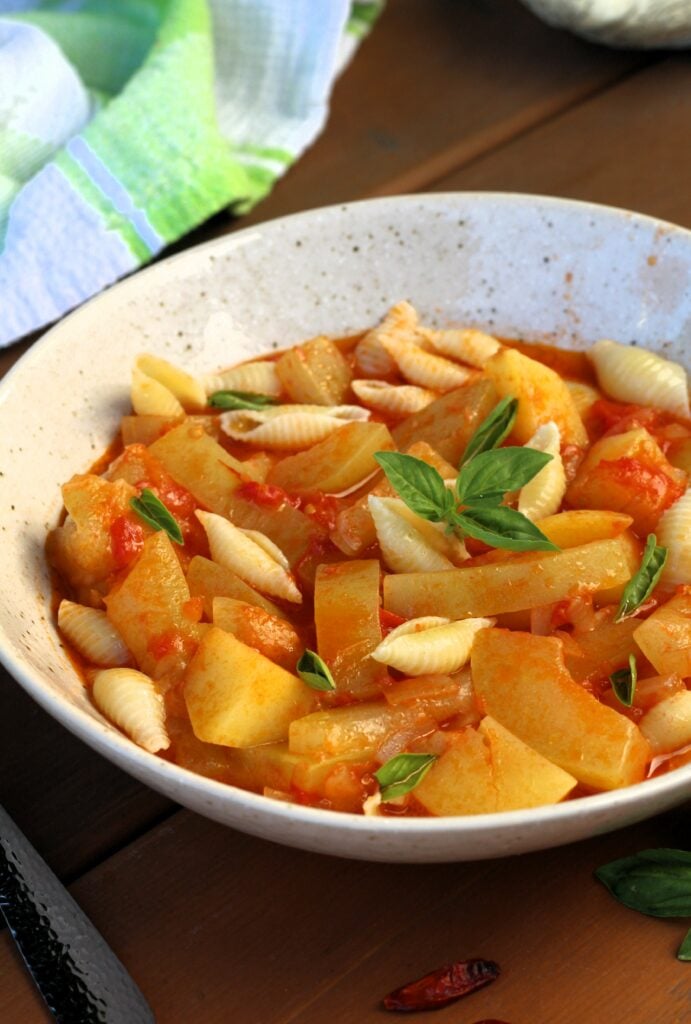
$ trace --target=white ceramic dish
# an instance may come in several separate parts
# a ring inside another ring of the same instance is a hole
[[[128,405],[128,383],[133,357],[142,350],[157,352],[196,371],[206,371],[319,333],[346,334],[373,323],[393,301],[409,297],[427,322],[473,324],[507,336],[539,338],[578,348],[602,336],[649,346],[687,363],[691,331],[691,232],[619,210],[546,198],[486,193],[398,197],[312,211],[236,233],[163,262],[118,285],[62,321],[28,352],[0,387],[0,435],[3,439],[0,472],[0,656],[9,670],[34,699],[75,734],[126,771],[185,806],[233,827],[287,844],[343,856],[388,861],[445,861],[496,857],[571,842],[643,819],[691,797],[691,766],[640,785],[555,806],[476,817],[439,819],[374,819],[296,806],[272,800],[196,776],[139,749],[96,713],[62,650],[49,611],[50,587],[43,554],[45,534],[60,514],[60,484],[88,466],[107,445]]]

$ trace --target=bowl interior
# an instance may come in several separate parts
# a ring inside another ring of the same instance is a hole
[[[196,372],[209,371],[320,333],[343,335],[371,325],[397,300],[409,298],[427,323],[475,325],[500,335],[550,341],[566,347],[582,347],[602,336],[646,346],[687,364],[691,329],[691,232],[622,211],[560,200],[486,193],[392,198],[318,210],[242,231],[160,263],[108,291],[61,322],[27,353],[0,387],[2,545],[0,555],[0,653],[8,668],[44,707],[94,747],[153,786],[217,819],[297,845],[383,859],[448,859],[499,854],[561,842],[655,812],[691,791],[691,767],[641,786],[552,808],[470,820],[376,822],[281,804],[199,778],[142,752],[106,723],[93,708],[60,645],[50,614],[50,581],[44,561],[45,532],[56,523],[61,508],[60,487],[74,472],[83,471],[104,451],[128,406],[128,386],[133,358],[142,351],[153,351]]]

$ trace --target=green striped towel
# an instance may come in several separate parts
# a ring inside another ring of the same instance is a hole
[[[227,206],[241,213],[256,204],[319,133],[326,119],[332,82],[378,15],[383,0],[120,0],[0,0],[0,347],[48,323],[147,261],[205,219]]]

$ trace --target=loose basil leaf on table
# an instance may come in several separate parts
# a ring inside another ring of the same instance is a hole
[[[157,531],[163,530],[167,533],[171,540],[180,545],[184,543],[182,532],[178,523],[164,504],[150,489],[144,488],[139,496],[130,499],[130,506],[142,520]]]
[[[691,916],[691,852],[681,850],[660,848],[645,850],[635,855],[616,860],[596,870],[595,875],[608,889],[617,900],[626,906],[650,916],[659,917],[682,917]]]
[[[552,460],[553,456],[527,447],[511,447],[481,452],[462,467],[457,477],[456,490],[458,501],[462,504],[474,507],[481,505],[499,505],[507,492],[518,490],[534,478],[545,465]]]
[[[635,654],[629,654],[629,667],[620,669],[610,675],[610,680],[613,692],[622,705],[629,708],[632,706],[637,680],[637,664]]]
[[[390,759],[374,774],[380,787],[381,799],[385,802],[406,794],[414,789],[422,780],[438,756],[433,754],[399,754]]]
[[[326,692],[335,690],[336,686],[332,675],[328,667],[318,654],[310,650],[306,649],[298,661],[296,667],[297,674],[305,683],[313,689]]]
[[[278,399],[274,397],[256,393],[228,390],[221,390],[209,395],[208,404],[213,407],[228,410],[239,410],[262,411],[265,407],[277,404]]]
[[[691,929],[690,929],[682,942],[677,953],[677,959],[684,961],[691,961]]]
[[[441,475],[432,467],[421,460],[409,455],[393,452],[376,452],[375,458],[384,471],[387,478],[398,494],[410,509],[421,517],[433,522],[442,521],[454,508],[453,495],[445,485]]]
[[[639,568],[626,586],[623,593],[614,621],[618,622],[632,614],[647,600],[659,580],[667,559],[668,553],[667,548],[657,545],[656,534],[649,534]]]
[[[468,508],[455,515],[454,520],[464,533],[493,547],[517,551],[537,550],[556,551],[561,550],[547,538],[527,517],[515,510],[505,506],[500,506],[495,508],[474,507]]]
[[[461,468],[480,453],[497,448],[508,435],[513,427],[518,409],[518,399],[508,396],[501,400],[479,426],[471,437],[460,462]]]

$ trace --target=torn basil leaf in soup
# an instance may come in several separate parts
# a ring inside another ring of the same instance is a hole
[[[241,410],[260,411],[267,406],[275,405],[278,401],[276,397],[249,392],[229,390],[221,390],[209,395],[208,404],[213,407],[228,410]]]
[[[155,530],[163,530],[167,533],[171,540],[180,545],[184,543],[182,532],[178,523],[164,504],[150,489],[144,488],[139,496],[130,499],[130,505],[140,518]]]
[[[614,694],[622,705],[629,708],[632,706],[637,680],[637,664],[635,654],[630,654],[628,668],[623,668],[615,672],[610,675],[610,680]]]
[[[436,759],[438,755],[428,754],[399,754],[390,759],[375,773],[375,777],[379,783],[382,801],[386,802],[411,792],[422,780]]]
[[[332,675],[328,667],[318,654],[310,650],[306,649],[298,661],[296,667],[297,675],[312,689],[326,692],[335,690],[336,686]]]
[[[508,435],[513,427],[518,409],[518,399],[508,396],[498,403],[492,411],[483,421],[473,434],[467,446],[460,462],[461,469],[472,459],[480,453],[497,448]]]
[[[668,552],[667,548],[657,545],[657,540],[655,534],[649,534],[639,568],[625,588],[615,618],[616,623],[632,614],[647,600],[659,580],[667,560]]]

